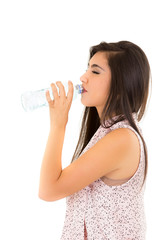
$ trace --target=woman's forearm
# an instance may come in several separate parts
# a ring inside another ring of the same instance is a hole
[[[65,129],[61,129],[56,127],[51,129],[50,130],[46,146],[42,163],[41,168],[40,176],[39,195],[40,198],[44,198],[51,195],[51,191],[53,191],[54,186],[56,182],[61,174],[62,170],[62,164],[61,160],[62,156],[63,142],[64,144]]]

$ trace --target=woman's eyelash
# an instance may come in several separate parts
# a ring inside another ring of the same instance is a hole
[[[99,72],[93,71],[92,70],[93,73],[98,74],[99,74]]]
[[[93,71],[91,72],[95,74],[101,74],[99,72]],[[87,70],[86,71],[87,73]]]

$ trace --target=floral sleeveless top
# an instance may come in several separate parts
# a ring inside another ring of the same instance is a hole
[[[127,120],[123,120],[106,129],[100,126],[95,133],[81,154],[85,152],[109,132],[119,128],[129,128],[135,133],[138,138],[140,145],[140,161],[135,174],[124,183],[119,185],[112,186],[108,185],[100,178],[90,184],[81,190],[67,197],[66,198],[66,212],[64,225],[61,240],[85,240],[83,239],[92,240],[145,240],[146,228],[146,221],[144,207],[144,200],[145,182],[143,185],[145,166],[145,156],[143,143],[138,133],[132,128]],[[132,115],[141,134],[142,134],[141,129],[137,120],[137,116],[134,112]]]

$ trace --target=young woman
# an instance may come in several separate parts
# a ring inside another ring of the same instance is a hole
[[[50,122],[50,130],[42,164],[41,169],[39,192],[39,197],[46,201],[56,201],[66,197],[67,208],[65,221],[63,230],[61,240],[81,240],[85,239],[92,240],[145,240],[146,226],[144,207],[144,197],[145,183],[147,171],[147,148],[139,124],[145,112],[149,91],[150,67],[146,55],[139,46],[127,41],[122,41],[114,43],[109,43],[103,42],[90,48],[90,55],[87,69],[80,79],[85,90],[82,94],[81,99],[82,104],[85,106],[79,139],[75,152],[70,165],[62,170],[61,158],[65,131],[68,120],[68,114],[72,102],[73,92],[73,85],[70,81],[67,97],[62,82],[55,82],[59,88],[59,95],[55,84],[51,84],[54,98],[53,102],[48,92],[46,94],[47,100],[49,104]]]

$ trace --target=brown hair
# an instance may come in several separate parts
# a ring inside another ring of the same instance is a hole
[[[71,163],[79,156],[90,140],[100,125],[107,128],[122,120],[127,119],[132,127],[133,127],[140,136],[142,140],[144,145],[145,159],[145,171],[144,182],[147,175],[148,160],[147,147],[145,142],[137,127],[131,113],[136,113],[139,122],[141,120],[145,112],[146,108],[149,91],[150,69],[149,63],[147,58],[145,54],[141,48],[133,43],[128,41],[120,41],[115,43],[110,43],[102,42],[98,45],[93,46],[90,48],[90,52],[89,61],[95,53],[100,52],[105,52],[111,72],[111,79],[110,90],[109,95],[102,112],[101,118],[100,119],[97,111],[95,107],[85,107],[82,120],[79,138]],[[105,126],[105,119],[109,118],[110,126]],[[118,117],[116,120],[112,119],[114,111]]]

